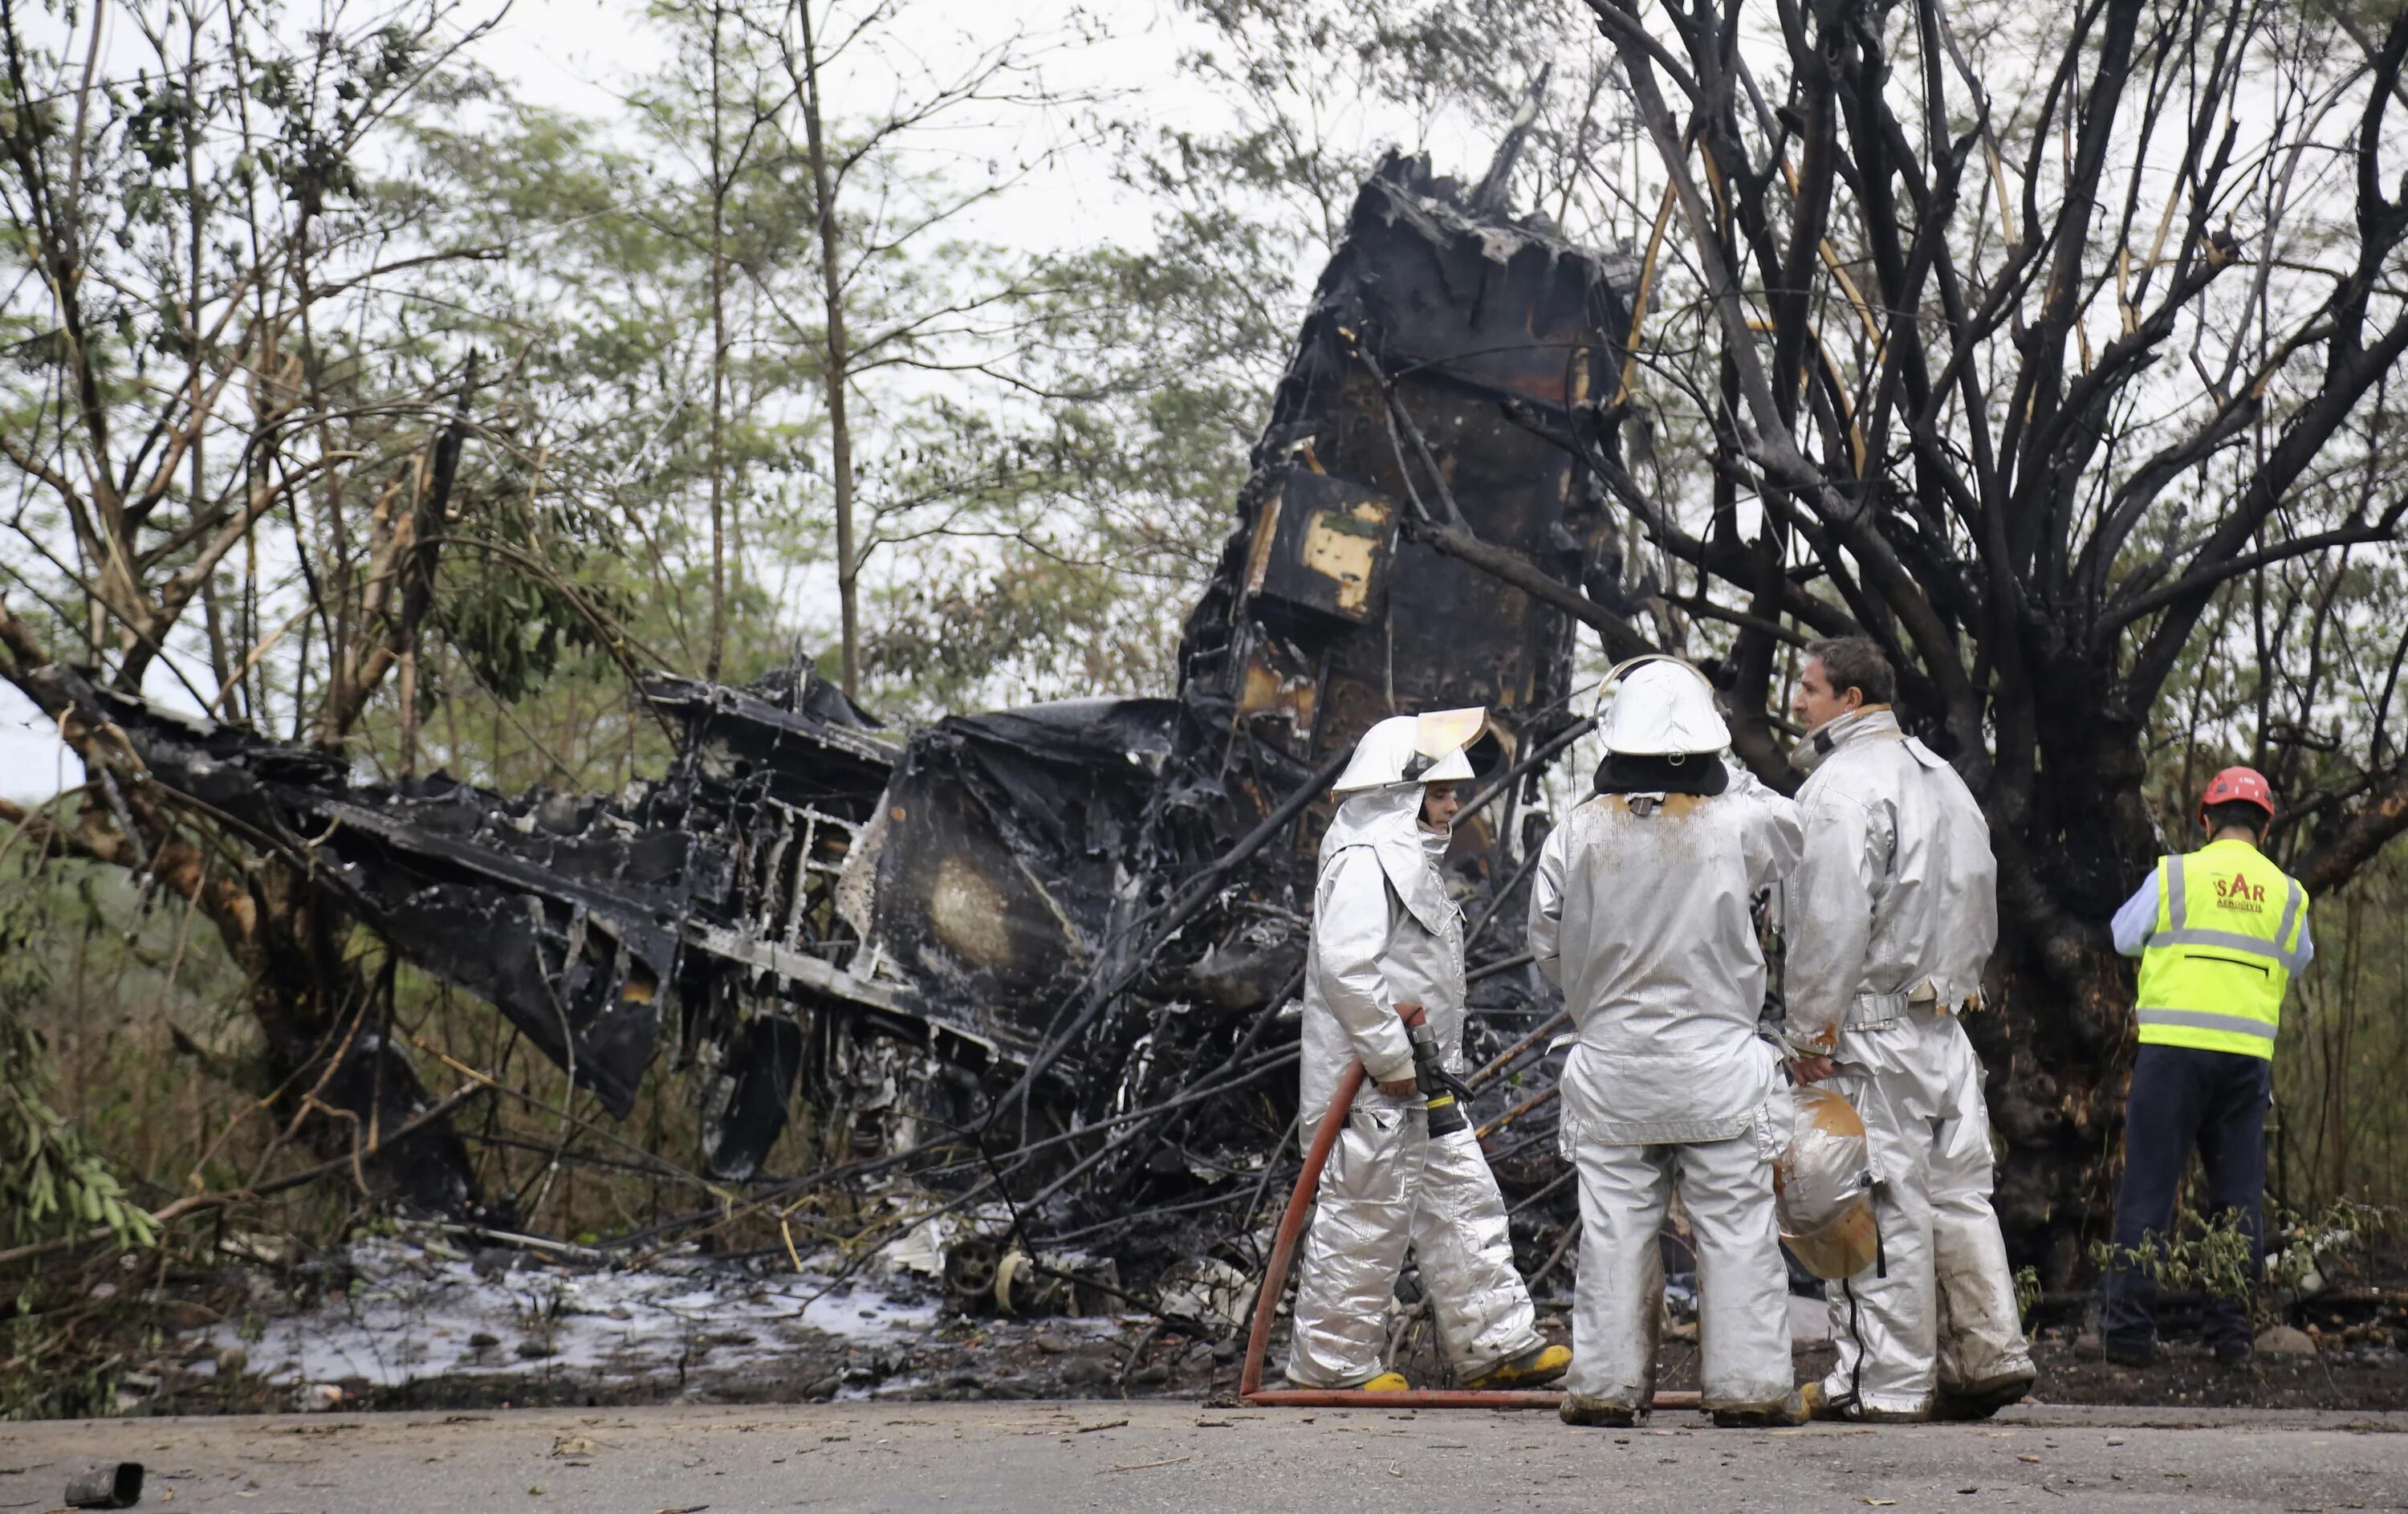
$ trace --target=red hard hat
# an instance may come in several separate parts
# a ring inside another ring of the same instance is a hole
[[[2205,824],[2205,812],[2209,807],[2229,802],[2247,802],[2262,809],[2270,821],[2275,816],[2275,809],[2270,785],[2261,773],[2248,767],[2236,766],[2218,772],[2210,782],[2200,801],[2201,823]]]

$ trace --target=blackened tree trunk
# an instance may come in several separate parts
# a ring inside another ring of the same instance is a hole
[[[2408,762],[2390,732],[2403,646],[2379,595],[2402,524],[2390,382],[2408,346],[2408,308],[2391,288],[2407,232],[2406,16],[2378,39],[2316,12],[2218,0],[2106,0],[2074,8],[1783,0],[1768,18],[1734,0],[1584,0],[1622,66],[1629,107],[1685,240],[1651,304],[1679,314],[1630,341],[1643,376],[1633,394],[1558,418],[1518,415],[1579,452],[1644,539],[1698,585],[1660,605],[1719,682],[1745,758],[1786,787],[1784,670],[1812,635],[1870,634],[1899,667],[1903,720],[1956,763],[1988,812],[2001,871],[1995,1007],[1970,1026],[1989,1067],[1992,1115],[2007,1144],[1999,1204],[2014,1248],[2057,1285],[2071,1280],[2111,1198],[2130,1031],[2131,968],[2112,952],[2105,922],[2161,851],[2189,847],[2197,783],[2227,760],[2255,761],[2286,796],[2276,849],[2315,893],[2331,891],[2408,824]],[[1639,478],[1617,445],[1625,420],[1677,412],[1709,440],[1705,467]],[[1551,598],[1628,647],[1629,626],[1569,590]]]

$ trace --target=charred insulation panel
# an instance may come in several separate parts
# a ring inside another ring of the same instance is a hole
[[[940,721],[913,740],[885,798],[883,841],[875,861],[874,938],[942,1013],[971,1016],[969,1028],[1011,1045],[1033,1045],[1068,983],[1102,948],[1130,887],[1146,806],[1169,748],[1180,707],[1167,699],[1068,701]]]
[[[1449,496],[1474,535],[1575,576],[1611,540],[1612,519],[1577,461],[1504,417],[1501,401],[1517,398],[1560,417],[1612,382],[1627,311],[1598,260],[1536,228],[1481,216],[1419,159],[1391,158],[1361,193],[1273,407],[1230,551],[1245,569],[1223,573],[1190,623],[1184,667],[1198,697],[1227,699],[1240,724],[1308,760],[1350,745],[1371,723],[1392,713],[1483,703],[1516,734],[1565,725],[1571,631],[1565,617],[1490,575],[1416,542],[1398,527],[1417,515],[1443,516]]]
[[[312,858],[315,872],[417,967],[495,1004],[540,1049],[621,1116],[632,1106],[658,1032],[664,988],[681,970],[687,917],[724,887],[728,859],[712,840],[688,830],[656,827],[618,802],[534,789],[516,799],[472,787],[440,773],[394,785],[351,785],[339,765],[326,756],[100,690],[61,669],[56,673],[80,710],[117,725],[157,782],[216,807],[290,857]]]

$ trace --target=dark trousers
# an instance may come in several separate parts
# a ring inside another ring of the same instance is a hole
[[[2129,1084],[2124,1139],[2124,1165],[2113,1234],[2117,1255],[2128,1255],[2168,1236],[2190,1153],[2196,1145],[2204,1173],[2209,1218],[2231,1212],[2250,1239],[2253,1276],[2262,1254],[2262,1199],[2265,1171],[2264,1125],[2272,1090],[2270,1060],[2234,1053],[2143,1044],[2139,1047]],[[2156,1281],[2132,1268],[2116,1268],[2102,1280],[2100,1331],[2105,1344],[2130,1349],[2145,1349],[2155,1338]],[[2203,1330],[2210,1347],[2249,1342],[2250,1333],[2245,1302],[2211,1299]]]

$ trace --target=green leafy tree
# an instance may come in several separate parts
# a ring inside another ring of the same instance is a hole
[[[73,1123],[50,1105],[56,1073],[28,1014],[50,988],[42,939],[50,923],[40,909],[40,895],[24,876],[21,875],[0,899],[0,1247],[12,1251],[38,1249],[44,1242],[98,1230],[124,1249],[149,1247],[157,1233],[149,1213],[132,1200]]]
[[[390,118],[430,98],[455,103],[469,79],[450,65],[466,37],[448,30],[440,8],[393,13],[356,29],[312,29],[286,46],[273,8],[185,5],[136,16],[105,7],[0,12],[0,330],[17,360],[0,375],[0,484],[12,503],[0,550],[0,674],[57,721],[88,780],[41,815],[0,807],[30,851],[118,866],[200,910],[246,974],[284,1111],[322,1145],[348,1147],[351,1130],[395,1129],[422,1101],[415,1068],[386,1038],[353,1033],[381,1008],[344,912],[309,880],[307,857],[289,857],[151,785],[125,741],[74,694],[78,679],[133,692],[171,690],[196,709],[343,752],[397,685],[404,726],[416,709],[415,667],[453,522],[478,516],[483,498],[468,442],[497,376],[404,317],[408,288],[438,268],[492,253],[423,237],[423,198],[380,193],[367,166]],[[457,1148],[434,1129],[414,1196],[435,1204],[464,1203],[467,1185]]]

